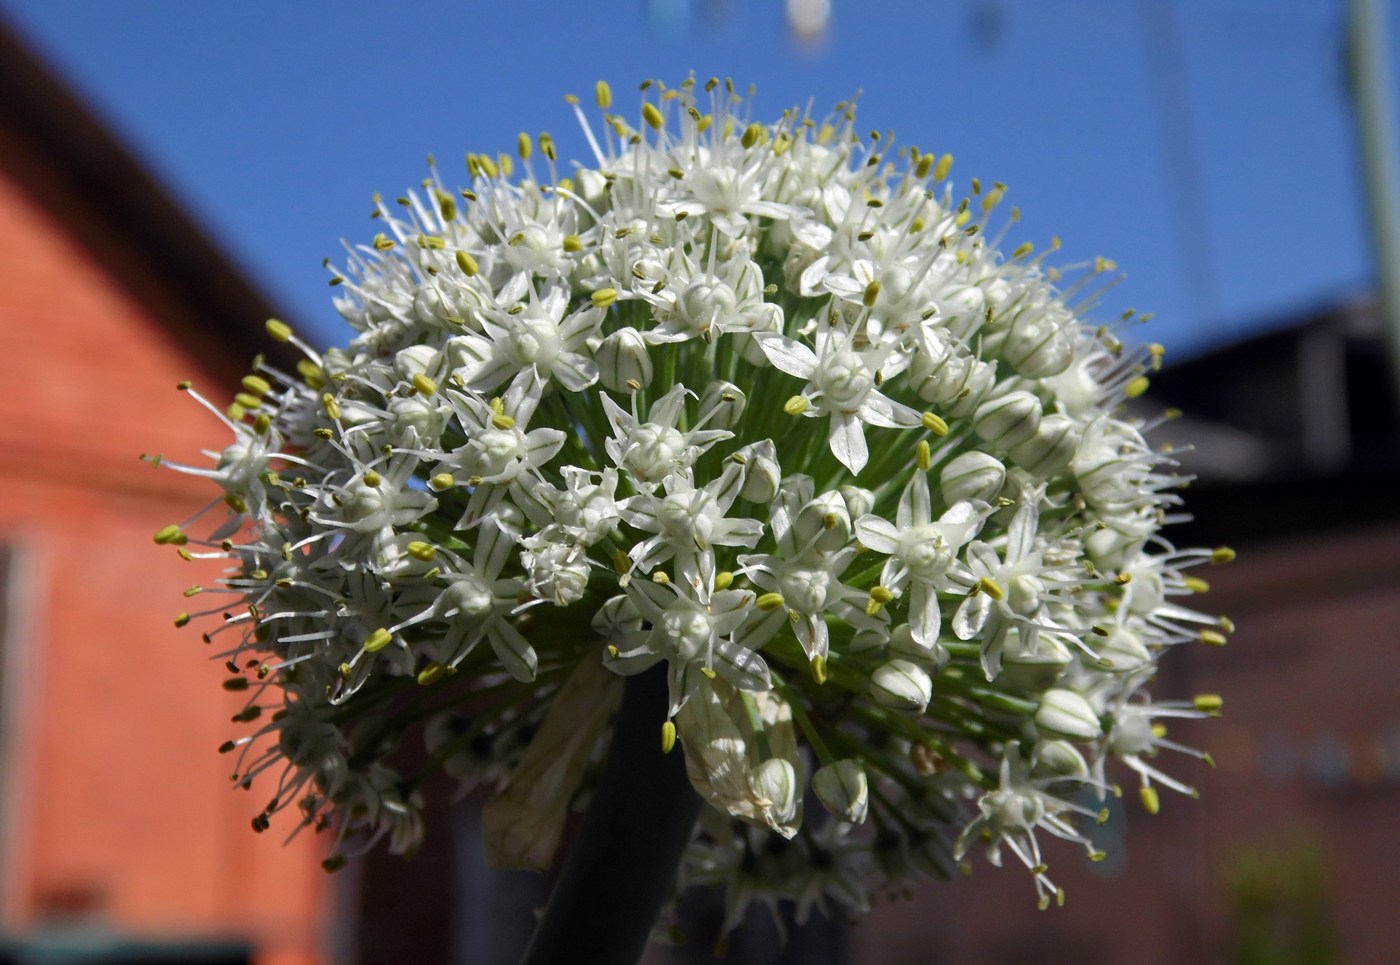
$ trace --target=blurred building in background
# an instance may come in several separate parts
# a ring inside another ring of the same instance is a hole
[[[310,836],[283,847],[278,828],[259,838],[248,822],[265,802],[229,789],[230,762],[214,750],[234,733],[239,694],[219,695],[221,667],[193,629],[175,630],[175,612],[220,606],[207,595],[183,602],[173,588],[213,580],[218,574],[151,543],[152,532],[190,517],[211,497],[207,483],[140,462],[137,454],[161,449],[173,460],[200,462],[199,444],[220,437],[212,416],[174,388],[187,378],[225,402],[257,350],[270,309],[134,160],[10,36],[0,34],[0,382],[0,789],[0,960],[26,961],[35,944],[100,948],[107,939],[126,941],[125,961],[309,963],[324,960],[327,886]]]

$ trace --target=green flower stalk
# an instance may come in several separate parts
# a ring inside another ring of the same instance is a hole
[[[678,880],[727,886],[731,926],[752,899],[864,909],[871,889],[901,889],[920,874],[945,874],[979,841],[995,864],[1008,850],[1029,870],[1042,905],[1061,898],[1041,853],[1047,834],[1092,850],[1084,791],[1111,793],[1119,769],[1135,776],[1148,811],[1160,807],[1159,788],[1195,793],[1158,761],[1164,751],[1209,760],[1164,736],[1163,719],[1217,715],[1220,698],[1157,702],[1148,693],[1159,660],[1177,645],[1223,643],[1230,625],[1190,604],[1207,587],[1190,568],[1229,560],[1229,550],[1177,550],[1163,536],[1183,482],[1125,407],[1160,361],[1160,348],[1126,348],[1123,328],[1084,321],[1112,263],[1056,268],[1028,242],[1002,255],[1004,186],[951,182],[952,159],[858,133],[851,104],[822,120],[795,109],[762,124],[727,82],[647,84],[636,116],[613,113],[607,85],[599,85],[600,126],[577,110],[594,158],[561,171],[552,138],[521,134],[516,157],[468,155],[465,187],[449,187],[435,167],[422,189],[376,205],[379,233],[330,271],[339,310],[357,332],[348,345],[319,353],[277,321],[267,331],[305,356],[294,372],[258,362],[224,423],[234,438],[208,468],[164,464],[221,486],[224,519],[165,528],[156,541],[228,566],[202,619],[247,702],[244,733],[227,744],[237,784],[268,789],[259,829],[279,812],[333,835],[336,859],[381,839],[406,852],[421,839],[421,774],[400,774],[389,755],[405,734],[426,741],[433,768],[498,793],[486,823],[495,860],[539,868],[552,861],[570,804],[589,795],[625,676],[665,668],[649,741],[683,760],[704,806]]]

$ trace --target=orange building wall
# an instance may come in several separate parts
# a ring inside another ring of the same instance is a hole
[[[218,400],[228,396],[93,257],[12,180],[0,177],[0,526],[0,540],[17,547],[13,572],[21,587],[6,658],[4,771],[0,775],[0,912],[5,930],[22,930],[76,902],[114,930],[139,936],[236,937],[255,942],[261,964],[323,961],[329,882],[318,866],[320,842],[306,834],[284,848],[285,824],[255,836],[248,823],[272,792],[268,785],[238,792],[229,787],[230,762],[214,750],[240,730],[228,720],[241,703],[218,688],[226,673],[199,639],[199,625],[176,631],[171,618],[180,610],[219,605],[208,596],[185,601],[180,588],[216,579],[218,563],[183,562],[170,547],[153,546],[151,534],[167,523],[183,521],[218,492],[214,486],[139,462],[141,451],[198,463],[200,447],[221,448],[228,432],[174,385],[189,378]]]

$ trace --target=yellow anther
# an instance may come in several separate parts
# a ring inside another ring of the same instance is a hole
[[[469,277],[477,275],[479,271],[479,267],[473,256],[464,250],[458,250],[455,255],[455,259],[461,271]]]
[[[945,180],[948,176],[953,165],[954,159],[951,154],[945,153],[938,160],[933,170],[933,176],[935,180],[940,181]]]
[[[1148,346],[1148,351],[1152,358],[1152,367],[1154,371],[1160,370],[1165,352],[1165,347],[1158,343],[1153,343]]]
[[[1117,586],[1125,586],[1132,582],[1132,574],[1129,572],[1124,572],[1115,576],[1112,582]]]
[[[364,641],[363,648],[367,653],[375,653],[385,648],[392,640],[392,636],[387,629],[382,627],[377,629]]]
[[[1116,262],[1111,259],[1101,256],[1097,256],[1094,265],[1096,273],[1102,273],[1116,270],[1117,267]]]
[[[605,80],[599,80],[595,86],[595,99],[598,107],[603,110],[609,109],[612,103],[612,94],[610,86]]]
[[[955,226],[961,227],[967,224],[971,219],[971,211],[964,209],[959,212],[954,219]]]
[[[675,725],[673,721],[669,719],[662,724],[662,731],[661,742],[663,753],[669,754],[674,748],[677,738],[677,733]]]
[[[542,132],[539,136],[539,144],[541,152],[545,155],[548,160],[553,161],[557,159],[557,154],[554,142],[551,135],[546,132]],[[561,180],[560,186],[571,190],[572,184],[567,178]]]
[[[660,130],[664,125],[664,117],[659,109],[653,103],[647,102],[642,105],[642,111],[643,117],[646,123],[655,130]]]
[[[786,414],[792,416],[800,415],[808,410],[810,403],[804,396],[796,395],[789,398],[784,404],[783,409]]]
[[[1217,694],[1200,694],[1194,698],[1193,703],[1196,709],[1208,713],[1219,713],[1223,708],[1223,698]]]
[[[438,387],[435,381],[422,373],[415,373],[411,380],[413,387],[420,393],[426,396],[430,396],[435,394]]]
[[[183,595],[187,598],[195,596],[202,592],[202,587],[197,584],[189,587],[183,591]]]
[[[838,515],[834,512],[829,512],[823,515],[823,527],[827,530],[831,530],[835,528],[840,521]]]
[[[609,644],[606,648],[607,654],[612,658],[616,658],[621,654],[619,649],[616,645]]]
[[[751,148],[763,138],[766,132],[761,124],[756,122],[749,124],[741,137],[741,145],[746,148]]]
[[[1227,633],[1234,633],[1236,628],[1234,622],[1228,616],[1222,615],[1217,618],[1217,625]]]
[[[531,137],[527,132],[522,132],[518,134],[517,145],[517,153],[522,160],[527,160],[533,155],[533,142]]]
[[[921,180],[927,178],[936,160],[932,154],[926,154],[919,159],[915,169],[915,176]]]
[[[319,389],[325,387],[326,379],[323,370],[313,362],[308,359],[303,359],[297,362],[297,372],[311,389]]]
[[[878,614],[882,607],[891,601],[894,597],[893,593],[886,587],[879,585],[871,588],[865,609],[867,616],[874,617]]]
[[[714,588],[717,592],[726,590],[733,584],[734,578],[734,574],[730,571],[721,571],[715,574],[714,583]]]
[[[451,473],[444,472],[436,474],[429,479],[428,483],[429,487],[435,491],[441,491],[453,488],[455,484],[455,479]]]
[[[491,423],[493,427],[499,430],[508,430],[514,428],[516,424],[516,420],[512,417],[503,413],[497,413],[492,416]]]
[[[702,665],[700,668],[701,672],[709,679],[713,680],[716,676],[716,671],[709,667]]]
[[[363,475],[363,481],[366,486],[373,488],[377,488],[382,482],[382,477],[378,472],[372,469],[367,469]]]
[[[669,575],[663,570],[657,570],[652,574],[651,578],[653,582],[659,585],[669,585],[671,582]]]
[[[916,446],[916,461],[919,469],[926,472],[930,469],[932,464],[931,449],[927,440],[920,440]]]
[[[189,624],[192,618],[188,612],[183,612],[178,614],[174,619],[174,627],[181,628]]]
[[[1151,732],[1154,738],[1161,740],[1167,736],[1167,727],[1161,723],[1154,723],[1151,728]]]
[[[1025,242],[1013,250],[1012,255],[1012,259],[1021,259],[1031,254],[1034,250],[1034,244],[1030,242]]]
[[[783,606],[785,601],[782,595],[776,592],[769,592],[759,596],[754,604],[761,610],[766,611],[771,611]]]
[[[875,303],[878,297],[881,287],[879,280],[871,280],[865,288],[862,300],[865,307],[872,307]]]
[[[436,553],[436,548],[433,544],[422,541],[410,541],[406,547],[406,552],[415,559],[425,562],[431,561],[434,557]]]
[[[1212,755],[1208,753],[1202,753],[1201,760],[1208,766],[1214,769],[1217,765]]]
[[[241,382],[244,389],[251,394],[260,397],[271,391],[271,384],[265,379],[255,374],[251,374],[244,377]]]
[[[939,436],[943,436],[947,435],[949,431],[949,427],[946,421],[934,413],[930,412],[924,412],[921,417],[921,423],[925,429]]]
[[[1145,393],[1149,387],[1151,381],[1145,376],[1138,376],[1129,382],[1124,389],[1124,396],[1129,399],[1134,399],[1139,397]]]
[[[990,212],[999,204],[1003,196],[1003,188],[996,187],[985,195],[981,204],[981,208],[984,213]]]
[[[235,403],[241,407],[244,411],[255,410],[259,408],[262,404],[262,400],[259,396],[245,392],[238,392],[235,396]]]
[[[439,213],[443,222],[448,223],[455,220],[458,212],[455,200],[451,195],[440,190],[437,195]]]
[[[1004,597],[1004,590],[995,580],[990,577],[983,577],[977,585],[976,589],[984,592],[994,600],[1001,601]]]
[[[419,685],[426,686],[436,683],[446,675],[447,671],[447,667],[441,663],[434,661],[422,670],[417,676],[417,681]]]
[[[1204,593],[1209,592],[1210,586],[1207,581],[1198,577],[1187,576],[1184,580],[1186,588],[1193,593]]]
[[[824,684],[827,680],[827,660],[825,656],[818,654],[812,658],[810,663],[812,676],[815,682],[819,685]]]
[[[333,395],[329,393],[323,393],[322,400],[323,407],[328,417],[333,420],[338,420],[341,416],[341,412],[339,404]]]
[[[582,250],[583,246],[582,240],[576,235],[568,235],[563,238],[562,246],[563,250],[568,253],[576,253]]]
[[[591,295],[591,301],[594,307],[601,308],[606,308],[618,300],[619,294],[615,288],[605,288],[595,291]]]
[[[180,526],[175,524],[170,524],[157,531],[153,538],[154,542],[159,545],[183,545],[188,542],[188,537],[183,532]]]
[[[1156,788],[1149,786],[1143,786],[1140,790],[1140,797],[1142,805],[1147,812],[1154,815],[1158,813],[1160,809],[1160,798]]]
[[[242,495],[235,493],[226,493],[222,498],[226,505],[236,513],[242,514],[247,512],[248,507],[246,502]]]
[[[275,318],[273,319],[268,319],[265,324],[267,333],[275,340],[279,342],[286,342],[290,340],[293,334],[293,330],[285,323]]]
[[[1210,629],[1202,629],[1199,634],[1199,638],[1202,643],[1213,646],[1222,646],[1226,645],[1228,641],[1225,635],[1217,631]]]
[[[260,413],[254,418],[253,425],[254,432],[260,435],[266,434],[271,426],[271,418],[265,413]]]
[[[1236,557],[1236,552],[1230,547],[1224,545],[1213,550],[1211,554],[1210,562],[1217,565],[1232,562]]]

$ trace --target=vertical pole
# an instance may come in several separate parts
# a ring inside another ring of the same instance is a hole
[[[1393,401],[1400,416],[1400,183],[1400,159],[1397,155],[1387,32],[1382,6],[1377,0],[1349,0],[1349,58],[1351,83],[1364,170],[1368,213],[1372,232],[1376,272],[1390,361]]]
[[[523,960],[523,965],[574,963],[593,965],[634,965],[640,959],[661,908],[672,893],[677,872],[702,802],[689,783],[680,748],[667,755],[661,749],[661,728],[666,716],[668,695],[666,664],[627,679],[614,736],[598,784],[539,926]]]

